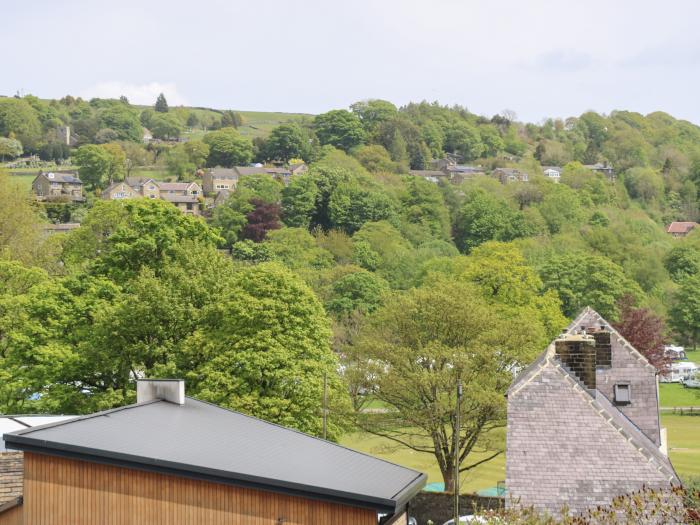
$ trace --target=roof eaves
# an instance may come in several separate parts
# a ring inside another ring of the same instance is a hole
[[[5,438],[11,435],[11,442],[6,439],[6,443],[11,443],[13,449],[31,452],[54,455],[71,459],[178,476],[182,477],[269,491],[369,508],[390,512],[397,508],[397,500],[348,492],[273,479],[161,460],[85,447],[47,441],[21,435],[24,431],[11,434],[5,434]],[[420,490],[421,486],[416,491]]]
[[[0,514],[1,514],[23,504],[23,496],[18,496],[18,497],[0,504]]]

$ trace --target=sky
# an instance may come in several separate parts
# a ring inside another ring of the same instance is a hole
[[[122,0],[108,3],[91,0],[37,0],[17,2],[2,0],[0,46],[5,51],[0,72],[0,95],[31,94],[44,98],[59,98],[68,94],[85,98],[127,96],[132,103],[151,104],[162,91],[170,103],[237,110],[319,113],[348,106],[358,100],[382,98],[399,105],[424,100],[465,106],[474,113],[489,116],[509,109],[522,121],[539,122],[548,117],[569,117],[590,110],[606,113],[618,108],[645,114],[660,110],[700,125],[700,32],[697,28],[700,8],[699,0],[273,0]]]

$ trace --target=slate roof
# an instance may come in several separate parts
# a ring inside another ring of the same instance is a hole
[[[234,179],[232,180],[238,179],[238,172],[233,168],[224,168],[219,167],[215,168],[212,168],[207,171],[212,177],[220,179]]]
[[[41,172],[41,175],[44,175],[48,179],[54,182],[68,183],[79,184],[84,184],[78,177],[77,172]]]
[[[195,183],[187,182],[159,182],[158,185],[161,190],[166,191],[186,191]]]
[[[198,203],[198,197],[193,195],[182,195],[176,194],[162,193],[161,198],[166,201],[173,203]]]
[[[399,509],[425,485],[426,476],[422,473],[381,460],[308,435],[187,397],[184,405],[157,400],[81,417],[69,421],[13,432],[4,436],[8,446],[21,450],[53,454],[185,476],[361,506],[389,512]]]
[[[666,231],[672,234],[674,233],[685,234],[689,233],[691,230],[698,226],[698,223],[692,222],[672,222],[668,227]]]

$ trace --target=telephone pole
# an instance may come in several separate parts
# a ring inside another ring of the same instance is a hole
[[[323,409],[322,428],[323,440],[327,439],[327,373],[324,373],[323,386]]]

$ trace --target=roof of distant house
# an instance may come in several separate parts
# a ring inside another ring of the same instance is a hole
[[[698,223],[692,222],[672,222],[667,229],[667,233],[688,233],[693,229],[698,226]]]
[[[15,416],[0,416],[0,453],[7,451],[1,436],[6,433],[55,422],[62,421],[76,417],[71,415],[17,415]]]
[[[68,231],[76,229],[80,227],[80,223],[58,223],[56,224],[52,223],[44,225],[44,230],[51,231]]]
[[[447,177],[447,175],[444,171],[438,170],[408,170],[411,175],[423,177]]]
[[[127,177],[126,176],[125,181],[128,185],[132,187],[136,187],[144,185],[148,182],[151,181],[155,182],[156,181],[152,178],[144,177]]]
[[[43,175],[47,178],[53,181],[58,182],[66,183],[83,184],[81,180],[78,177],[78,173],[74,171],[66,172],[60,172],[41,172],[41,175]]]
[[[195,183],[191,182],[159,182],[158,185],[161,190],[166,191],[186,191]]]
[[[5,434],[7,445],[16,449],[110,463],[120,466],[150,470],[261,489],[367,507],[388,512],[398,509],[425,485],[425,474],[337,445],[327,441],[191,398],[186,398],[182,405],[158,399],[77,418],[72,420]]]
[[[233,168],[227,168],[218,167],[214,168],[208,169],[208,173],[211,174],[214,178],[225,179],[238,179],[238,172]]]
[[[161,196],[162,199],[172,203],[198,203],[198,197],[193,195],[180,195],[176,194],[162,193]]]

